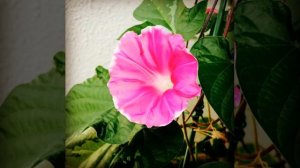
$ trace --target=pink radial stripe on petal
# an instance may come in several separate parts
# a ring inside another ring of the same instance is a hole
[[[114,54],[112,63],[109,71],[110,75],[110,79],[108,83],[108,87],[112,96],[116,108],[126,117],[131,121],[140,124],[144,124],[148,127],[157,126],[164,126],[170,123],[186,109],[190,99],[200,94],[201,89],[197,83],[197,75],[198,67],[197,60],[187,50],[182,36],[177,34],[173,34],[166,29],[160,26],[146,27],[139,36],[133,32],[127,32],[121,39],[117,49]]]

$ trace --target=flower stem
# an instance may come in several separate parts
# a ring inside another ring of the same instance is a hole
[[[227,0],[221,0],[221,1],[218,13],[217,18],[214,29],[213,36],[218,36],[220,33],[220,29],[222,21],[223,16],[225,11]]]

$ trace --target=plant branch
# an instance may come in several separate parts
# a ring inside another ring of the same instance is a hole
[[[186,114],[182,113],[182,118],[183,126],[184,134],[188,150],[194,162],[195,161],[194,154],[193,156],[192,148],[187,135],[187,132],[185,120],[185,115]]]
[[[204,96],[203,92],[202,92],[199,99],[198,100],[196,104],[191,111],[189,115],[185,121],[186,122],[189,120],[195,110],[199,103],[203,101]]]
[[[210,20],[214,10],[215,10],[215,8],[217,4],[218,0],[215,0],[214,2],[211,10],[207,16],[200,32],[198,40],[205,35],[204,34],[204,33],[208,25],[209,21]]]
[[[212,120],[211,115],[210,106],[207,99],[206,98],[206,103],[208,115],[208,120],[210,124]]]
[[[258,154],[258,153],[254,154],[242,154],[236,155],[237,157],[237,159],[242,160],[251,160],[256,158]],[[263,150],[260,152],[260,156],[262,157],[271,152],[271,151],[276,149],[273,143],[272,145],[271,145],[267,148]]]
[[[189,40],[187,40],[186,44],[186,48],[188,48],[189,44]]]
[[[228,13],[226,20],[226,24],[224,30],[223,36],[226,38],[230,27],[230,25],[234,15],[234,9],[237,3],[237,0],[233,0],[233,2],[231,8]]]
[[[259,150],[259,148],[258,135],[257,130],[256,121],[253,115],[252,116],[252,120],[254,137],[255,149],[257,153]]]

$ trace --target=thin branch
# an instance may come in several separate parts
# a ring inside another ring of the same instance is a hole
[[[211,10],[207,16],[200,32],[198,40],[205,35],[204,34],[204,33],[208,25],[209,21],[210,20],[214,10],[215,10],[215,8],[217,4],[218,0],[215,0],[214,2]]]
[[[188,48],[189,44],[189,40],[187,40],[186,44],[186,48]]]
[[[212,120],[211,115],[210,104],[209,104],[207,99],[206,98],[206,103],[208,115],[208,120],[210,124]]]
[[[226,38],[230,27],[230,25],[234,15],[234,9],[237,3],[237,0],[233,0],[233,3],[231,8],[228,13],[226,20],[226,24],[224,30],[223,36]]]
[[[185,115],[186,114],[182,113],[182,117],[183,125],[184,134],[187,146],[190,154],[193,160],[194,162],[195,160],[195,158],[192,151],[192,148],[187,135],[187,132],[185,120]]]
[[[202,92],[199,99],[198,100],[196,104],[191,111],[189,115],[185,121],[186,122],[189,120],[195,110],[199,103],[203,101],[204,96],[203,92]]]
[[[259,151],[259,147],[258,136],[256,122],[255,118],[252,114],[252,117],[253,129],[254,133],[253,131],[254,135],[255,149],[257,153]]]
[[[258,153],[254,154],[245,154],[235,155],[239,158],[236,159],[247,160],[251,160],[256,158],[258,154]],[[263,150],[260,152],[260,156],[262,157],[271,152],[271,151],[276,149],[273,143],[272,145],[271,145],[267,148]]]
[[[220,118],[219,118],[215,120],[210,123],[201,123],[193,122],[196,126],[197,124],[197,127],[193,126],[190,126],[190,128],[197,129],[199,127],[208,127],[204,130],[211,130],[210,127],[210,126],[215,124],[220,121]]]

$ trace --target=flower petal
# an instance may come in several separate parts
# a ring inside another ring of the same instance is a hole
[[[143,55],[142,56],[150,66],[155,68],[157,72],[164,74],[169,73],[168,64],[170,59],[172,55],[172,49],[170,45],[169,44],[168,38],[172,35],[168,30],[160,26],[154,26],[156,27],[152,27],[144,29],[141,34],[141,39],[143,51]]]
[[[194,57],[194,56],[187,52],[183,50],[175,50],[176,54],[174,54],[174,56],[170,65],[170,66],[172,70],[172,74],[171,78],[172,80],[175,84],[174,88],[177,92],[179,94],[187,98],[191,98],[201,94],[201,90],[200,86],[196,83],[197,79],[197,75],[198,65],[197,61]]]
[[[158,126],[164,126],[169,124],[170,123],[183,112],[185,108],[187,108],[188,103],[187,99],[180,96],[175,93],[175,91],[170,89],[171,90],[166,91],[162,96],[160,96],[157,102],[148,112],[148,117],[145,123],[147,127]]]

